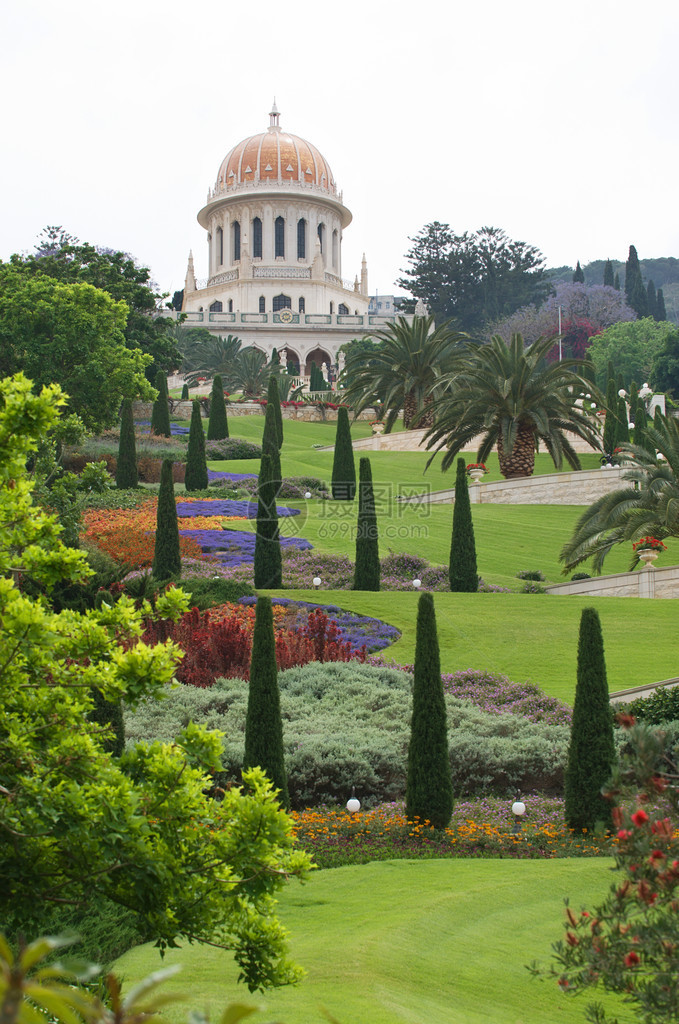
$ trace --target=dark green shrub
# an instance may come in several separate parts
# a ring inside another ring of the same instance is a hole
[[[181,400],[184,401],[189,400],[189,388],[187,383],[184,383],[181,394]]]
[[[546,588],[537,583],[529,581],[525,583],[521,589],[521,593],[532,594],[546,594],[547,592]]]
[[[542,572],[538,570],[523,570],[516,573],[516,578],[523,580],[543,582],[547,579]]]
[[[427,592],[419,596],[418,607],[413,692],[413,707],[407,765],[406,812],[409,819],[428,820],[434,828],[444,829],[449,823],[453,807],[453,797],[447,733],[447,717],[440,668],[439,648],[433,596]]]
[[[246,440],[238,438],[229,437],[218,441],[207,440],[206,445],[206,456],[209,461],[244,459],[260,459],[262,454],[262,446]]]
[[[354,500],[356,487],[356,474],[354,454],[352,444],[348,412],[347,408],[340,406],[338,413],[331,483],[333,500]]]
[[[60,612],[66,609],[83,612],[96,607],[100,590],[120,581],[122,568],[107,554],[85,537],[80,544],[80,549],[85,552],[89,566],[94,570],[94,575],[79,583],[67,581],[58,581],[49,593],[49,602],[55,611]],[[23,589],[36,595],[39,591],[38,587],[33,591],[25,584]]]
[[[582,611],[579,634],[576,689],[567,768],[565,779],[565,820],[570,828],[592,830],[599,822],[610,828],[611,820],[611,803],[602,796],[602,789],[610,778],[615,758],[615,752],[601,627],[597,609],[587,608]]]
[[[452,592],[476,593],[478,589],[478,579],[475,543],[465,459],[460,457],[457,461],[452,533],[449,564],[449,574],[450,588]]]
[[[267,407],[272,406],[274,410],[275,421],[278,440],[278,448],[281,449],[283,442],[283,423],[279,389],[276,376],[272,374],[269,380],[267,399]]]
[[[270,454],[266,453],[262,456],[259,478],[257,520],[253,571],[254,575],[254,584],[257,589],[282,588],[282,563],[279,532],[279,525],[276,504],[278,487],[272,477],[272,460]]]
[[[36,933],[56,935],[67,933],[77,934],[78,940],[71,948],[74,956],[85,961],[96,963],[106,970],[124,953],[135,946],[149,941],[152,936],[140,928],[140,918],[136,913],[108,900],[99,893],[92,901],[84,905],[46,907]]]
[[[103,728],[108,730],[111,734],[102,743],[103,749],[117,758],[121,755],[125,746],[125,732],[122,703],[120,699],[113,701],[106,700],[98,689],[92,688],[93,707],[87,716],[89,721],[95,722]]]
[[[122,404],[120,435],[116,469],[116,486],[120,489],[135,489],[138,485],[138,479],[136,459],[135,436],[132,406],[131,400],[125,399]]]
[[[241,597],[253,596],[255,592],[252,587],[230,580],[220,578],[212,579],[207,579],[200,577],[192,577],[186,572],[182,579],[182,589],[191,594],[191,606],[196,607],[202,611],[213,606],[226,603],[236,603]]]
[[[187,492],[192,492],[207,489],[208,485],[205,438],[200,409],[199,401],[193,401],[184,484]]]
[[[278,798],[283,808],[289,808],[290,804],[288,793],[283,746],[283,736],[275,652],[275,640],[271,598],[260,596],[257,601],[252,644],[248,706],[245,729],[244,768],[261,767],[278,792]]]
[[[375,508],[370,461],[365,457],[361,457],[359,465],[359,499],[356,540],[355,574],[352,590],[380,591],[380,570],[377,521]]]
[[[276,495],[280,487],[282,478],[280,459],[280,450],[278,442],[278,434],[275,409],[270,402],[266,407],[265,420],[262,441],[262,453],[269,455],[271,462],[271,475]]]
[[[572,574],[571,581],[575,581],[587,579],[591,579],[591,575],[585,572],[580,572]]]
[[[222,378],[220,375],[215,375],[212,386],[209,417],[207,435],[207,440],[221,440],[229,437],[229,433],[227,415]]]
[[[158,398],[154,401],[152,409],[151,426],[151,433],[166,437],[171,437],[169,410],[169,399],[166,374],[160,369],[158,372],[155,386],[159,393]]]
[[[660,687],[647,697],[640,697],[626,704],[620,704],[616,706],[616,710],[633,716],[638,720],[650,724],[658,724],[673,721],[679,721],[679,686]]]
[[[172,472],[172,461],[165,459],[163,463],[158,497],[156,533],[152,574],[156,580],[167,580],[179,577],[181,573],[181,561],[178,526]]]

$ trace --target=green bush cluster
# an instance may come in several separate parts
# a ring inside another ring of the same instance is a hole
[[[261,459],[262,451],[261,445],[242,439],[234,437],[229,437],[219,440],[207,440],[206,445],[206,456],[209,461],[224,461],[240,459]]]
[[[213,606],[229,602],[237,602],[240,597],[253,596],[255,592],[251,586],[222,578],[208,579],[201,577],[191,577],[190,570],[185,569],[182,578],[181,588],[190,595],[191,606],[203,611]]]
[[[618,706],[617,710],[634,716],[637,720],[652,724],[657,724],[675,721],[679,721],[679,686],[670,688],[664,687],[657,690],[647,697],[640,697],[626,704]]]
[[[278,673],[284,733],[285,760],[292,806],[297,808],[346,801],[354,785],[365,807],[404,797],[412,696],[412,676],[402,670],[351,663],[314,663]],[[531,723],[519,715],[487,713],[467,702],[446,695],[451,768],[456,796],[492,794],[506,796],[511,789],[561,791],[569,737],[569,727]],[[242,763],[249,684],[241,679],[220,680],[209,690],[180,685],[169,691],[166,700],[149,702],[125,716],[127,744],[143,740],[171,740],[190,720],[225,732],[224,775],[215,781],[221,785],[238,779]]]

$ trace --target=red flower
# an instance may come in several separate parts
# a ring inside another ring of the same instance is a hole
[[[636,966],[640,963],[640,959],[639,954],[632,950],[625,955],[624,962],[625,966],[630,967]]]
[[[618,838],[622,840],[627,840],[631,837],[632,833],[630,830],[623,829],[618,832]]]
[[[631,817],[632,822],[639,828],[649,820],[649,816],[644,810],[640,808],[634,813]]]

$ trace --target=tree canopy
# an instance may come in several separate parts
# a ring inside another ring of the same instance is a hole
[[[43,231],[32,254],[11,256],[11,264],[27,275],[41,274],[65,283],[87,283],[106,292],[115,300],[125,302],[129,312],[123,330],[126,346],[131,349],[138,349],[152,357],[146,368],[147,379],[153,383],[159,370],[167,374],[176,370],[181,361],[174,330],[174,320],[152,315],[161,305],[163,298],[151,280],[149,268],[142,266],[129,254],[80,242],[60,227],[48,226]]]
[[[145,375],[152,357],[127,346],[124,333],[128,314],[127,305],[92,285],[81,283],[63,283],[38,273],[26,274],[21,267],[0,264],[0,374],[7,376],[21,371],[32,380],[37,388],[56,383],[68,394],[68,410],[80,416],[89,430],[100,430],[116,422],[121,401],[126,398],[153,398],[154,393]]]
[[[639,383],[650,381],[655,357],[659,354],[667,339],[676,332],[676,325],[666,322],[659,323],[649,316],[639,320],[614,324],[593,338],[588,350],[595,368],[597,380],[600,386],[604,386],[608,377],[608,363],[612,362],[627,388],[634,379]]]
[[[207,796],[211,772],[220,767],[221,736],[190,723],[171,744],[138,744],[116,759],[103,748],[109,733],[89,719],[95,686],[108,701],[123,698],[130,707],[145,699],[161,699],[174,674],[179,649],[169,641],[151,647],[140,640],[144,618],[155,614],[176,619],[188,606],[187,596],[174,587],[158,595],[154,613],[147,602],[139,609],[128,596],[102,603],[99,610],[54,612],[47,601],[29,596],[27,580],[49,589],[60,580],[76,580],[91,573],[83,554],[62,545],[55,519],[33,504],[25,465],[39,438],[54,425],[64,400],[57,384],[32,394],[31,382],[21,375],[0,381],[0,665],[0,914],[9,935],[37,933],[51,908],[95,905],[105,899],[133,911],[142,931],[162,948],[182,937],[232,949],[249,988],[295,981],[299,973],[286,954],[284,933],[273,913],[274,895],[288,877],[305,873],[309,858],[294,850],[290,819],[280,809],[268,783],[258,768],[244,775],[245,788],[231,787],[220,801]]]
[[[397,283],[425,302],[437,323],[450,320],[458,330],[473,334],[480,332],[486,323],[509,315],[517,309],[532,303],[540,304],[552,289],[543,269],[544,258],[536,247],[509,238],[503,230],[485,226],[474,232],[457,235],[448,225],[436,221],[426,225],[412,240],[413,245],[406,255],[409,266]]]

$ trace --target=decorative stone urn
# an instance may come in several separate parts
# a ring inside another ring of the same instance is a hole
[[[469,470],[469,474],[474,482],[479,483],[485,474],[484,470],[480,468],[476,468]]]
[[[655,568],[652,564],[658,557],[659,553],[657,549],[649,548],[645,548],[638,552],[639,559],[644,563],[644,568]]]
[[[375,435],[380,435],[384,432],[385,426],[383,422],[377,422],[372,424],[372,433]]]

